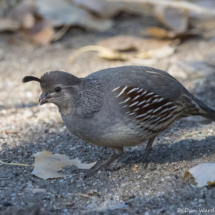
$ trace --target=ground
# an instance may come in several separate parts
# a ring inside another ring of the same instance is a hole
[[[126,154],[119,159],[118,166],[124,165],[119,171],[109,172],[100,172],[85,180],[82,173],[63,178],[44,180],[31,175],[32,167],[0,165],[0,214],[17,214],[21,210],[20,214],[37,214],[39,207],[42,215],[91,214],[179,214],[189,210],[193,214],[200,214],[199,209],[213,209],[215,205],[215,187],[198,188],[193,178],[183,179],[185,171],[198,164],[208,162],[213,163],[215,158],[215,123],[200,117],[192,117],[180,120],[171,128],[162,133],[156,140],[149,158],[150,162],[147,169],[143,169],[145,164],[132,162],[144,151],[145,144],[134,147],[125,147]],[[64,125],[57,109],[54,105],[38,106],[38,98],[41,91],[38,83],[34,82],[23,84],[21,79],[26,75],[40,76],[45,72],[52,70],[61,70],[69,72],[81,77],[85,76],[100,69],[125,65],[129,65],[129,62],[115,61],[109,61],[99,58],[96,53],[86,53],[79,57],[72,65],[68,63],[68,58],[76,49],[86,45],[92,45],[103,39],[118,35],[133,35],[141,37],[141,30],[148,23],[136,16],[121,15],[116,20],[116,27],[104,33],[98,33],[77,28],[73,28],[60,40],[48,46],[38,47],[21,40],[13,34],[6,33],[0,35],[0,127],[0,159],[5,162],[14,162],[30,164],[34,162],[34,158],[30,155],[39,151],[46,150],[56,153],[65,154],[71,158],[77,157],[86,163],[96,161],[100,162],[110,156],[111,151],[107,148],[95,146],[79,139],[70,133]],[[152,67],[166,69],[176,58],[183,61],[190,60],[202,60],[209,54],[213,54],[215,41],[197,37],[185,41],[178,47],[174,56],[157,61]],[[198,98],[211,107],[215,106],[214,94],[215,90],[215,73],[209,76],[195,77],[180,81]],[[34,189],[45,189],[45,192],[32,192]],[[71,174],[71,169],[62,170]]]

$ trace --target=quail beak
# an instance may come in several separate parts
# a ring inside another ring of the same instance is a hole
[[[39,98],[40,105],[42,105],[49,102],[48,100],[52,97],[50,96],[48,96],[47,93],[42,93]]]

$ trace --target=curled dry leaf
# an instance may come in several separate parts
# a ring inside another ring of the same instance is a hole
[[[90,51],[98,51],[101,58],[103,58],[111,60],[128,60],[128,56],[119,52],[117,52],[107,48],[99,46],[95,46],[91,45],[93,46],[85,46],[79,49],[69,57],[69,62],[71,63],[80,55],[85,52]]]
[[[35,163],[33,164],[34,168],[34,171],[33,169],[32,174],[38,177],[45,179],[51,178],[55,178],[69,176],[60,172],[59,171],[66,166],[75,166],[80,169],[89,169],[93,167],[96,163],[97,162],[95,162],[88,164],[81,163],[81,162],[78,158],[70,160],[68,156],[61,154],[52,154],[52,152],[44,151],[33,154],[32,156],[35,157]]]
[[[194,167],[185,172],[184,177],[185,178],[187,178],[190,173],[193,177],[194,177],[198,187],[201,187],[209,185],[214,185],[215,183],[215,163],[203,163],[205,164],[201,164]]]

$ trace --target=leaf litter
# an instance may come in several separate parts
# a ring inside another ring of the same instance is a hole
[[[89,169],[93,167],[96,163],[96,162],[91,163],[87,164],[83,163],[77,158],[73,159],[69,159],[69,157],[63,154],[51,154],[53,153],[48,151],[44,150],[46,151],[38,152],[32,155],[32,157],[35,157],[35,163],[31,165],[26,164],[12,163],[7,163],[0,161],[1,164],[12,165],[24,166],[29,167],[34,167],[34,170],[30,173],[40,178],[45,179],[56,178],[70,176],[70,174],[65,174],[61,172],[62,169],[67,166],[75,166],[79,169]]]
[[[97,45],[93,45],[85,46],[75,51],[69,58],[69,62],[72,63],[80,55],[85,52],[90,51],[97,51],[99,57],[110,60],[117,60],[128,61],[134,64],[137,59],[158,59],[167,57],[173,55],[175,51],[176,46],[180,42],[177,40],[161,40],[141,38],[132,36],[116,36],[100,41]]]

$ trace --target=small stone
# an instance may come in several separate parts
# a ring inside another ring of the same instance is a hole
[[[147,169],[151,170],[155,170],[156,168],[156,166],[152,164],[149,164]]]
[[[14,206],[9,202],[3,202],[3,206],[7,207],[12,206]]]
[[[197,202],[201,203],[205,203],[205,200],[203,199],[199,199],[199,201]]]
[[[12,197],[17,195],[15,194],[17,193],[12,193],[11,195]]]

